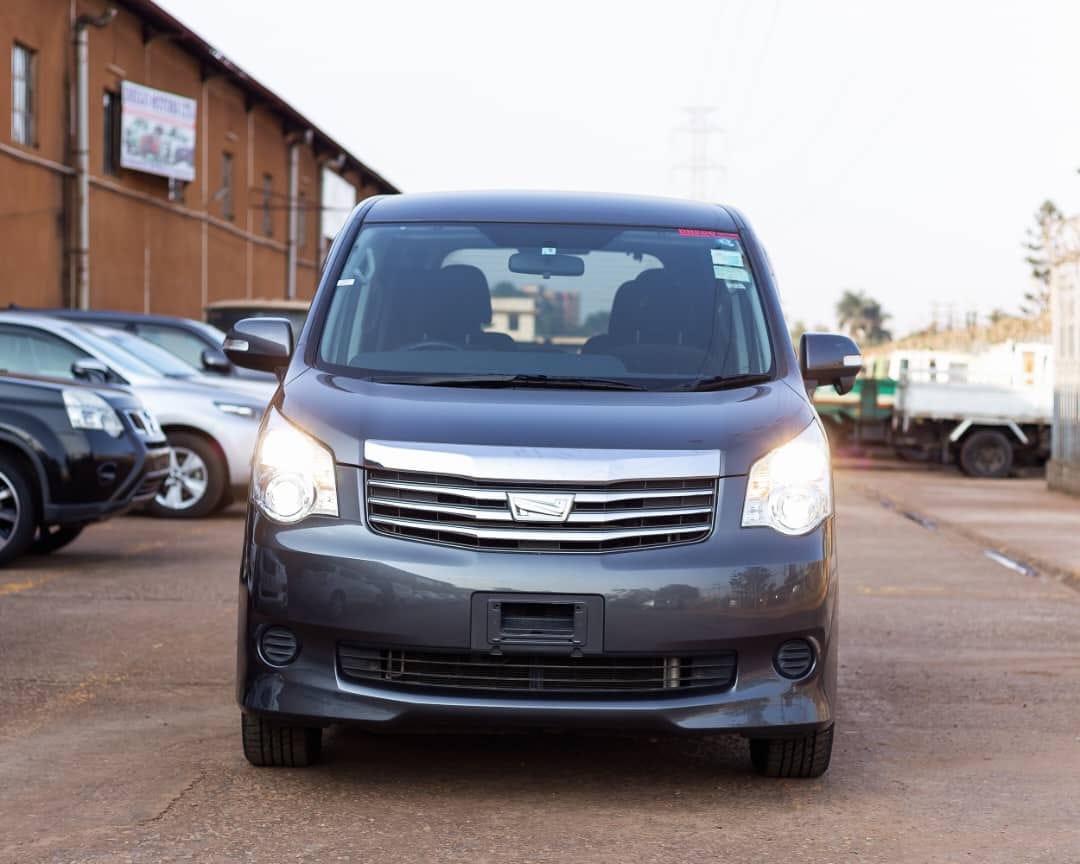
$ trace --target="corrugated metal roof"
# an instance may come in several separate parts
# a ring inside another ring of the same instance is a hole
[[[274,92],[253,78],[216,48],[151,0],[116,0],[119,4],[141,18],[150,31],[166,34],[188,51],[199,58],[207,72],[219,73],[260,102],[266,104],[284,117],[298,131],[311,129],[317,145],[326,152],[343,155],[345,160],[344,170],[351,169],[360,173],[364,179],[379,187],[379,192],[394,193],[401,191],[389,181],[371,168]]]

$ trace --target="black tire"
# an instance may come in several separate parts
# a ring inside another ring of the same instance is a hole
[[[81,533],[85,525],[81,523],[69,523],[67,524],[45,524],[38,526],[36,535],[30,547],[30,551],[34,554],[49,554],[62,548],[76,539]]]
[[[221,508],[225,502],[228,489],[227,467],[224,459],[217,447],[208,439],[200,435],[186,432],[169,432],[166,437],[175,454],[193,454],[204,468],[201,479],[204,484],[203,493],[192,501],[184,498],[185,490],[181,491],[179,500],[169,494],[176,484],[181,484],[180,475],[184,466],[182,461],[178,462],[175,456],[161,493],[149,502],[146,510],[152,515],[164,518],[203,518]]]
[[[242,713],[242,729],[243,751],[247,760],[253,765],[261,767],[306,767],[318,761],[321,751],[322,729],[315,727],[306,727],[274,723],[259,716]]]
[[[20,464],[7,455],[0,453],[0,565],[6,564],[25,552],[33,540],[36,528],[35,505],[31,483]]]
[[[814,778],[822,776],[829,767],[833,740],[833,725],[802,737],[767,739],[750,739],[751,760],[756,773],[763,776],[777,778]]]
[[[1012,444],[1009,438],[1001,432],[993,430],[979,430],[967,436],[961,446],[959,456],[960,467],[967,475],[980,478],[1003,478],[1008,476],[1011,470],[1014,457]]]

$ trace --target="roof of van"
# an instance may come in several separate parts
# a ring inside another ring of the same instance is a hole
[[[720,205],[703,202],[653,197],[578,192],[479,191],[467,192],[418,193],[378,197],[363,219],[375,222],[440,221],[482,221],[584,223],[679,228],[735,232],[737,226],[731,213]]]

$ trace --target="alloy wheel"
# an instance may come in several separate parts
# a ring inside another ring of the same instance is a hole
[[[191,449],[173,446],[170,458],[169,473],[163,485],[162,490],[155,498],[156,503],[163,507],[174,510],[186,510],[197,505],[206,494],[208,482],[208,469],[203,459]]]
[[[21,505],[17,491],[11,480],[4,474],[0,472],[0,548],[6,546],[15,532],[19,521]]]

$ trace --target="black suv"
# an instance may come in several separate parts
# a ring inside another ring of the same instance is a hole
[[[155,497],[168,474],[170,451],[158,423],[133,394],[123,389],[0,373],[0,565],[28,550],[50,553],[72,541],[88,523],[108,518]]]

